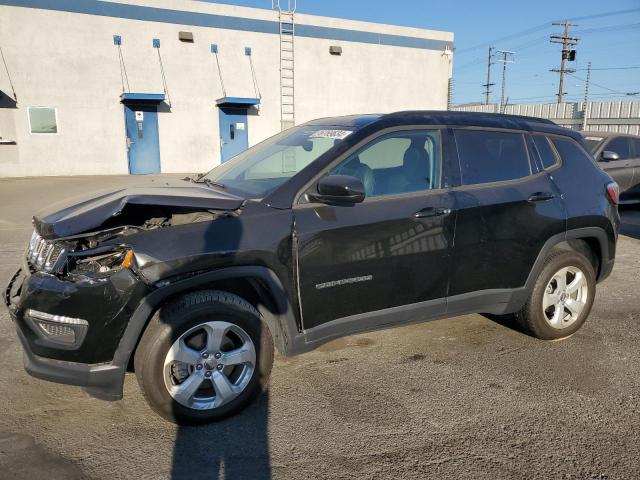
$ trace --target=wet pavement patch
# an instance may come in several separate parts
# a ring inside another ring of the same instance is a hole
[[[47,478],[47,480],[74,480],[89,479],[76,464],[69,460],[47,450],[37,443],[32,436],[9,432],[0,432],[0,478],[31,479]]]

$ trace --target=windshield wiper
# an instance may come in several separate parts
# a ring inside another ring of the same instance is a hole
[[[212,180],[205,177],[204,174],[200,174],[195,177],[186,177],[182,179],[194,183],[203,183],[210,187],[216,187],[226,189],[226,185]]]
[[[224,189],[226,189],[226,187],[223,183],[216,182],[207,178],[203,178],[201,179],[193,182],[198,183],[205,183],[207,186],[212,187],[216,187]]]

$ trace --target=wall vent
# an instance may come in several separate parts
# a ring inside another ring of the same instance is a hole
[[[192,32],[182,31],[180,31],[178,37],[181,42],[194,43],[194,37]]]

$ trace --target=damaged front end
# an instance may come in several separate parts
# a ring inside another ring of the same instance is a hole
[[[26,253],[24,269],[25,276],[18,295],[12,295],[13,308],[18,324],[26,327],[23,332],[33,351],[40,355],[63,360],[97,363],[110,360],[124,331],[128,319],[142,298],[154,288],[141,274],[135,252],[127,240],[133,235],[176,226],[214,220],[222,216],[234,215],[234,212],[206,210],[202,211],[179,207],[128,205],[117,214],[106,221],[103,229],[54,239],[45,239],[40,232],[46,229],[38,219],[34,219],[35,228]]]
[[[87,387],[91,394],[106,399],[121,398],[124,374],[128,366],[130,350],[124,356],[118,353],[130,320],[147,296],[157,288],[144,277],[145,264],[153,260],[153,249],[165,242],[155,233],[176,227],[189,228],[189,224],[214,221],[218,218],[237,215],[246,200],[231,194],[204,186],[179,182],[164,181],[160,184],[116,190],[77,200],[70,205],[54,206],[33,218],[34,230],[23,258],[23,266],[12,276],[3,296],[24,348],[25,369],[33,376],[52,381]],[[135,251],[151,245],[143,254]],[[127,339],[129,350],[136,345]]]
[[[73,205],[34,217],[34,229],[23,260],[23,267],[13,276],[4,292],[4,298],[25,351],[25,369],[34,376],[58,382],[84,386],[94,390],[93,394],[102,398],[120,398],[126,364],[116,364],[114,357],[132,315],[144,300],[156,287],[144,279],[131,238],[143,235],[154,236],[154,231],[195,223],[213,221],[222,216],[236,215],[244,200],[199,187],[174,188],[153,186],[115,192],[79,202]]]
[[[34,218],[35,228],[30,241],[26,258],[31,271],[41,271],[74,279],[81,277],[87,280],[98,280],[125,268],[135,268],[135,255],[127,244],[127,236],[162,228],[212,221],[224,216],[235,215],[235,212],[211,210],[199,210],[187,208],[128,205],[123,210],[105,222],[100,230],[53,239],[45,239],[38,231],[48,230],[38,218]]]

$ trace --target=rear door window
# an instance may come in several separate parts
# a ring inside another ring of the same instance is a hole
[[[533,135],[533,139],[534,143],[539,155],[542,165],[545,170],[550,168],[554,166],[558,163],[558,159],[547,137],[540,135]]]
[[[480,184],[525,178],[531,174],[530,163],[524,136],[520,133],[495,131],[473,130],[455,130],[454,134],[458,151],[461,171],[462,185],[469,185]]]
[[[604,151],[610,151],[614,152],[618,154],[620,160],[628,159],[632,157],[630,139],[627,137],[615,137],[607,143],[604,148]]]

